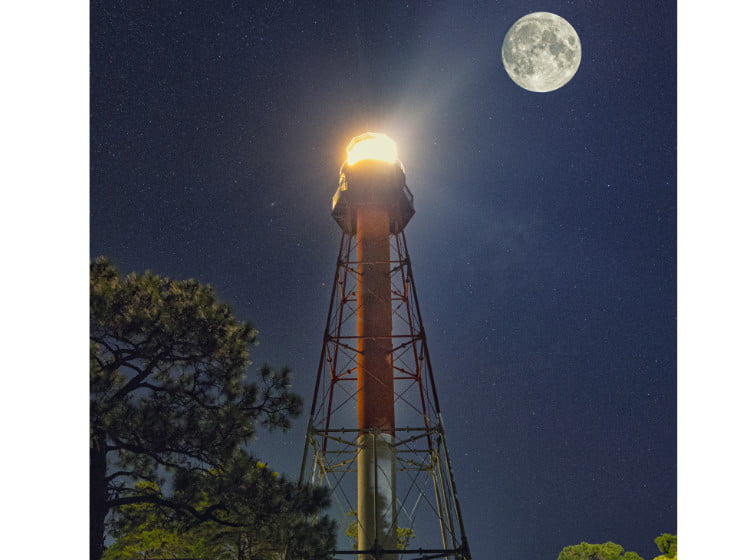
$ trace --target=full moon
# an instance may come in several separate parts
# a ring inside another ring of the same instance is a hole
[[[581,44],[575,29],[564,19],[558,15],[546,12],[536,12],[524,16],[514,23],[505,36],[502,47],[502,56],[503,64],[510,78],[519,86],[532,92],[549,92],[560,88],[570,81],[577,71],[581,60]]]

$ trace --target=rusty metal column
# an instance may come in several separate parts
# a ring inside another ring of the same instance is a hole
[[[392,550],[396,548],[395,460],[393,447],[395,427],[393,373],[391,360],[392,340],[392,320],[390,254],[390,211],[384,201],[375,200],[358,208],[356,217],[358,266],[357,299],[358,304],[357,321],[359,342],[358,369],[358,423],[360,430],[358,464],[358,550],[368,550],[375,546]]]
[[[356,272],[356,326],[357,440],[357,548],[361,560],[394,560],[398,557],[397,550],[396,434],[393,351],[393,326],[391,236],[401,231],[414,213],[412,197],[406,186],[403,167],[397,157],[395,143],[384,134],[366,133],[353,139],[347,148],[347,159],[342,166],[337,190],[333,198],[332,215],[346,235],[356,239],[356,266],[352,259],[350,271]]]

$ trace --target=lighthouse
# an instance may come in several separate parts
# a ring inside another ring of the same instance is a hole
[[[350,140],[332,204],[332,215],[342,234],[308,427],[301,476],[303,482],[328,485],[349,526],[347,535],[355,540],[350,549],[339,546],[336,555],[358,554],[361,560],[409,558],[470,558],[456,491],[421,315],[419,310],[404,229],[416,211],[394,140],[383,134],[367,132]]]

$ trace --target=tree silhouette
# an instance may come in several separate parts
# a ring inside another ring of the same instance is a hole
[[[90,264],[90,539],[91,559],[101,558],[108,521],[112,525],[122,507],[148,503],[164,514],[197,522],[210,521],[229,527],[246,526],[242,514],[253,488],[244,494],[231,484],[241,482],[243,468],[253,461],[242,449],[255,433],[257,426],[286,429],[301,410],[301,399],[290,391],[290,371],[261,367],[256,384],[244,380],[250,360],[248,347],[256,341],[256,331],[249,323],[236,320],[229,306],[218,301],[212,288],[191,280],[177,281],[150,273],[122,275],[106,258],[100,257]],[[307,492],[306,499],[322,501],[324,497]],[[307,503],[306,511],[318,510],[321,504]]]
[[[654,560],[663,560],[675,558],[677,557],[677,536],[672,534],[664,533],[657,537],[656,537],[654,542],[662,553],[663,554],[659,556]]]
[[[321,490],[302,489],[272,471],[263,463],[257,461],[253,464],[239,462],[231,475],[223,477],[223,483],[232,485],[233,491],[228,493],[237,518],[244,520],[242,526],[230,526],[211,521],[199,523],[190,515],[181,515],[163,511],[158,505],[148,503],[123,506],[111,532],[116,540],[105,552],[102,560],[133,560],[145,557],[162,558],[200,558],[204,560],[219,560],[223,558],[265,560],[277,560],[280,555],[293,559],[324,559],[334,547],[333,523],[325,516],[318,521],[312,520],[322,507],[328,504],[327,495]],[[212,477],[211,484],[197,492],[196,501],[200,506],[208,503],[207,491],[215,491],[216,478]],[[161,491],[149,483],[138,483],[143,487],[150,486],[155,493]]]
[[[580,544],[565,547],[559,555],[557,560],[643,560],[643,558],[634,552],[624,552],[624,548],[620,545],[610,542],[599,544],[593,544],[582,542]]]

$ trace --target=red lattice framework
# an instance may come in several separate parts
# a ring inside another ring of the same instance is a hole
[[[391,306],[392,310],[391,360],[393,371],[395,410],[396,506],[399,550],[355,550],[356,544],[347,550],[342,544],[352,540],[340,535],[338,554],[365,554],[373,558],[431,559],[442,558],[469,559],[470,555],[461,516],[427,344],[404,233],[403,229],[390,235]],[[334,515],[342,529],[357,522],[357,474],[358,436],[364,431],[358,428],[357,415],[358,338],[357,333],[357,275],[361,263],[357,261],[357,237],[344,232],[342,235],[309,422],[301,476],[303,482],[327,485],[332,491]]]

